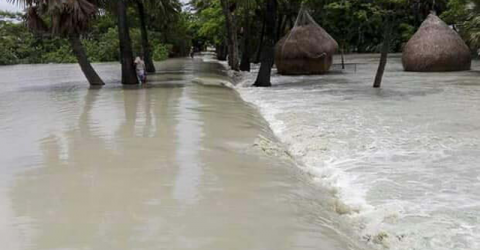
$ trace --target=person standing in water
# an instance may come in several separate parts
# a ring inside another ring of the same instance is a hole
[[[145,63],[141,57],[136,57],[134,63],[136,70],[137,76],[139,80],[140,83],[143,84],[146,82],[146,78]]]
[[[195,52],[195,48],[193,47],[191,47],[190,54],[190,55],[193,60]]]

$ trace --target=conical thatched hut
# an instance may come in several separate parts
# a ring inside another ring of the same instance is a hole
[[[428,72],[455,71],[469,70],[471,66],[471,54],[470,50],[460,36],[439,18],[435,14],[430,14],[419,29],[409,41],[404,48],[402,57],[402,61],[405,71]]]
[[[332,57],[338,47],[337,42],[322,28],[313,20],[306,10],[302,9],[299,14],[297,21],[293,29],[277,43],[275,50],[275,62],[279,74],[290,75],[319,74],[325,73],[329,70],[332,63]]]

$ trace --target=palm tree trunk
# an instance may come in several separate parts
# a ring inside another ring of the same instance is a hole
[[[227,50],[226,46],[224,42],[221,43],[216,45],[216,49],[217,59],[221,61],[225,61],[227,57]]]
[[[275,42],[279,41],[281,37],[283,31],[282,30],[284,24],[283,24],[286,17],[285,15],[280,15],[277,19],[277,25],[276,29],[277,29],[275,37]]]
[[[232,69],[233,70],[238,71],[239,69],[238,54],[238,43],[236,26],[235,19],[230,11],[230,5],[229,0],[221,0],[222,5],[222,9],[224,13],[226,21],[227,35],[228,46],[229,56],[229,64]]]
[[[245,11],[244,9],[244,22],[245,28],[244,26],[243,46],[243,50],[240,68],[241,71],[247,71],[249,72],[251,70],[250,65],[250,51],[250,29],[251,31],[249,12],[247,8]]]
[[[376,75],[373,87],[376,88],[380,88],[382,81],[385,69],[387,63],[388,55],[390,44],[390,40],[391,32],[393,24],[392,21],[387,21],[387,25],[386,23],[385,29],[384,40],[382,45],[380,62],[379,65]]]
[[[149,44],[147,28],[146,29],[145,10],[144,5],[141,0],[137,0],[136,2],[140,21],[140,27],[142,43],[142,47],[143,53],[146,69],[146,71],[152,73],[156,71],[153,61],[151,53],[151,49]]]
[[[122,84],[129,85],[138,84],[138,81],[134,65],[134,61],[131,41],[127,19],[127,6],[125,0],[117,0],[117,5],[118,29],[120,45],[120,52],[122,68]]]
[[[277,38],[278,37],[276,42],[278,42],[285,34],[286,27],[288,22],[288,16],[285,16],[285,17],[281,25],[279,32],[279,34],[277,34]]]
[[[260,36],[260,42],[258,46],[254,63],[259,63],[261,59],[262,50],[264,42],[265,33],[266,29],[266,23],[265,16],[262,23],[262,28]]]
[[[69,41],[73,51],[81,68],[81,69],[88,81],[90,85],[104,85],[103,81],[96,72],[92,66],[87,56],[78,34],[73,35],[69,36]]]
[[[271,69],[274,63],[274,56],[275,34],[276,15],[277,9],[277,0],[268,0],[266,4],[266,40],[263,47],[262,52],[261,64],[259,72],[254,86],[259,87],[271,87]]]

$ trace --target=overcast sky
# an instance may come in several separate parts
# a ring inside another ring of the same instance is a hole
[[[6,0],[0,0],[0,10],[17,11],[21,11],[21,8],[20,8],[16,5],[9,3],[6,2]]]

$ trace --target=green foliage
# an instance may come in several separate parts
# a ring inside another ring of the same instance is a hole
[[[225,24],[225,17],[223,14],[221,6],[219,0],[214,0],[211,5],[206,8],[200,12],[198,16],[198,20],[192,24],[192,29],[195,28],[198,36],[206,40],[212,44],[217,44],[221,43],[226,35]]]
[[[41,62],[44,63],[73,63],[77,62],[76,58],[73,54],[72,52],[69,44],[63,41],[59,41],[60,46],[55,49],[49,49],[47,52],[42,54],[42,58]]]
[[[401,51],[402,47],[411,37],[429,13],[433,10],[440,14],[451,9],[451,2],[471,2],[471,0],[352,0],[277,0],[278,4],[277,21],[278,40],[291,29],[295,22],[297,14],[302,4],[306,6],[316,21],[339,42],[340,46],[347,52],[376,52],[383,42],[386,24],[391,23],[393,30],[391,45],[391,51]],[[190,27],[194,32],[195,40],[205,41],[209,44],[216,45],[225,43],[225,25],[220,5],[218,0],[190,0],[196,12]],[[260,0],[228,0],[236,3],[235,15],[239,28],[238,33],[242,35],[243,16],[245,4],[252,8],[251,14],[251,33],[253,37],[251,44],[258,46],[265,12],[264,1]],[[478,36],[480,44],[480,32]]]
[[[278,0],[278,16],[277,23],[278,39],[285,35],[292,27],[302,3],[308,8],[316,21],[339,42],[340,46],[347,52],[376,52],[383,41],[385,23],[392,22],[393,28],[391,51],[401,51],[403,45],[410,39],[426,16],[433,8],[448,23],[453,25],[472,48],[480,48],[480,0],[351,0]],[[168,57],[188,55],[193,41],[196,47],[204,47],[208,45],[219,46],[225,43],[226,35],[225,20],[219,0],[191,0],[192,12],[181,12],[178,0],[161,0],[171,3],[173,7],[157,7],[159,1],[147,1],[147,14],[146,19],[149,38],[154,60],[163,60]],[[61,38],[34,35],[28,31],[21,14],[0,12],[0,65],[23,63],[56,63],[75,62],[68,41]],[[93,19],[87,32],[82,34],[82,41],[91,62],[119,61],[119,47],[116,17],[107,11],[102,11],[102,14]],[[235,4],[233,13],[237,22],[239,37],[243,37],[246,23],[250,26],[252,54],[260,44],[265,8],[264,0],[229,0]],[[138,15],[133,4],[129,9],[129,22],[134,54],[142,54]]]
[[[381,43],[383,19],[383,14],[379,6],[373,4],[366,1],[343,1],[341,2],[334,2],[324,5],[322,12],[315,12],[314,16],[318,18],[321,14],[324,17],[319,20],[326,30],[348,51],[356,51],[360,52],[367,51],[374,51],[379,43]]]
[[[4,65],[9,64],[12,62],[17,62],[18,60],[18,59],[13,51],[8,46],[4,46],[6,45],[2,43],[0,45],[0,51],[2,51],[2,53],[0,55],[0,65]]]
[[[150,31],[150,43],[153,49],[157,46],[163,44],[167,44],[171,45],[169,51],[169,57],[187,56],[192,45],[191,41],[193,36],[190,28],[191,19],[193,15],[191,13],[183,12],[171,12],[165,13],[160,9],[155,10],[148,11],[147,24],[148,28]],[[138,20],[136,20],[137,24]]]
[[[156,61],[161,61],[167,59],[172,48],[172,45],[168,45],[160,44],[153,47],[153,60]]]
[[[192,4],[196,9],[196,14],[190,17],[189,27],[188,27],[191,32],[193,39],[197,45],[218,45],[224,42],[227,32],[226,33],[225,17],[222,10],[221,5],[219,0],[213,0],[211,1],[193,1]]]
[[[408,41],[414,34],[416,30],[414,26],[410,24],[405,23],[401,23],[399,26],[400,32],[401,30],[400,37],[402,42],[404,43],[408,42]]]
[[[448,23],[454,26],[457,31],[459,31],[460,35],[465,39],[472,49],[478,50],[480,47],[480,0],[450,0],[448,3],[448,10],[443,13],[442,18]]]
[[[173,57],[186,56],[189,54],[192,44],[192,35],[189,27],[191,20],[191,16],[187,13],[178,14],[173,22],[163,28],[161,32],[157,33],[158,37],[157,42],[152,44],[152,46],[159,44],[167,44],[171,45],[169,52],[169,57]],[[163,39],[159,38],[163,36]]]
[[[42,62],[43,53],[41,52],[43,45],[40,39],[29,32],[23,23],[20,22],[21,15],[3,12],[0,12],[0,52],[0,65],[23,63],[38,63]]]
[[[83,43],[88,56],[92,62],[96,62],[119,61],[119,51],[118,30],[114,27],[109,27],[107,31],[95,39],[89,38],[84,39]]]
[[[29,31],[24,23],[20,14],[16,14],[5,12],[0,12],[0,52],[0,65],[16,64],[45,63],[75,63],[76,59],[72,52],[69,42],[62,38],[56,37],[35,35]],[[109,14],[105,14],[94,20],[91,27],[88,32],[82,35],[82,43],[91,62],[102,62],[119,61],[119,50],[118,31],[116,25],[115,17]],[[154,60],[164,60],[170,56],[184,55],[188,53],[190,46],[187,24],[187,20],[183,19],[177,23],[174,30],[168,32],[159,32],[158,27],[152,26],[153,30],[149,32],[150,43],[154,54]],[[142,52],[141,43],[141,35],[139,28],[130,28],[134,54],[139,56]],[[131,26],[137,26],[135,18],[132,18],[132,22]],[[165,35],[169,35],[166,40],[171,44],[165,45]]]
[[[432,10],[436,10],[439,14],[447,9],[447,0],[426,1],[424,0],[378,0],[374,1],[368,0],[306,0],[305,2],[312,11],[312,14],[319,24],[325,28],[340,44],[344,46],[346,51],[363,52],[373,52],[377,51],[383,41],[385,27],[387,23],[391,23],[393,27],[391,46],[392,51],[401,51],[402,46],[409,40],[421,23]],[[449,0],[452,1],[464,1],[462,0]]]

